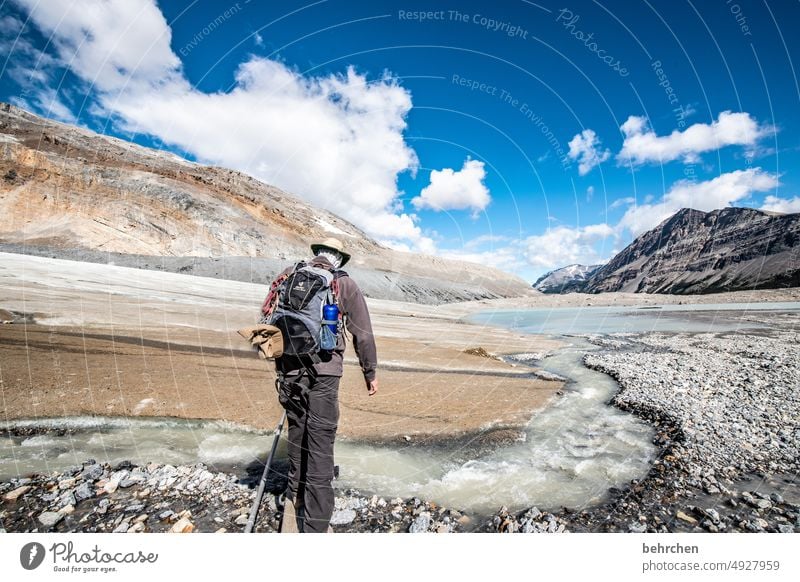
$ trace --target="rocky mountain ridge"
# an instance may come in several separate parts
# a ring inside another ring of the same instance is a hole
[[[751,289],[764,289],[800,286],[800,213],[784,214],[739,207],[728,207],[708,212],[683,208],[654,228],[640,236],[604,265],[595,271],[580,288],[581,292],[596,293],[613,291],[682,294],[698,294]]]
[[[379,244],[346,220],[238,171],[193,163],[175,155],[40,117],[10,104],[0,104],[0,216],[0,250],[41,254],[63,258],[137,266],[159,264],[163,269],[256,282],[266,281],[292,261],[307,257],[309,241],[330,236],[341,238],[353,256],[347,270],[363,276],[359,282],[369,296],[433,303],[495,297],[508,297],[534,293],[523,279],[489,267],[437,257],[396,251]],[[218,268],[221,261],[227,265],[227,270]]]

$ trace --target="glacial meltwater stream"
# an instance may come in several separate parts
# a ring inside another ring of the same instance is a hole
[[[550,335],[570,343],[568,347],[534,362],[537,367],[569,379],[562,395],[532,417],[517,441],[489,449],[462,445],[449,447],[416,445],[413,441],[404,446],[375,446],[339,441],[336,446],[336,462],[340,467],[337,488],[353,487],[387,497],[421,497],[446,506],[477,513],[491,512],[504,504],[512,510],[535,505],[542,509],[564,506],[578,508],[602,501],[608,489],[645,475],[657,452],[652,442],[653,429],[644,422],[607,404],[619,387],[611,377],[582,366],[582,354],[599,348],[572,334],[658,331],[669,332],[733,330],[760,325],[736,319],[747,311],[765,309],[800,310],[800,303],[657,306],[643,308],[625,307],[598,307],[477,313],[469,319],[477,323],[510,327],[522,332]],[[263,459],[272,441],[272,432],[254,431],[227,423],[169,419],[81,417],[45,420],[40,419],[0,423],[0,481],[34,472],[56,472],[91,458],[104,462],[192,464],[200,461],[220,470],[240,471],[258,458]]]

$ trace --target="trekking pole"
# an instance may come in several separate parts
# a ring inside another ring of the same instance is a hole
[[[253,531],[258,511],[259,510],[266,485],[268,473],[276,450],[283,427],[287,417],[287,412],[284,411],[280,422],[275,431],[275,436],[260,482],[256,497],[251,508],[247,523],[244,532],[249,534]]]

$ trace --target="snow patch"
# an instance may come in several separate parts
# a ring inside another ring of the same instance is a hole
[[[348,233],[327,221],[321,218],[317,217],[315,220],[317,224],[330,233],[342,235],[354,238],[354,235]]]

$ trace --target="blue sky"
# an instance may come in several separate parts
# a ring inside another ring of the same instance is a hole
[[[375,238],[394,247],[489,263],[532,280],[543,272],[572,263],[593,264],[606,261],[635,238],[684,206],[707,210],[733,205],[783,212],[800,212],[797,169],[800,93],[795,64],[799,41],[791,26],[800,16],[797,2],[718,1],[486,2],[270,2],[257,0],[191,2],[6,0],[0,9],[0,40],[5,58],[0,76],[0,98],[43,115],[174,152],[193,160],[238,168],[348,219]]]

